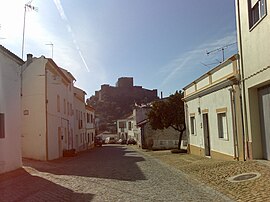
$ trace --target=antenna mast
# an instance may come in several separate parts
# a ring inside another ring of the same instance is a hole
[[[54,44],[51,42],[48,44],[44,44],[47,45],[51,46],[51,50],[52,58],[53,60],[53,48]]]
[[[238,42],[233,42],[235,43],[228,44],[219,48],[209,51],[206,52],[207,56],[208,55],[212,53],[222,51],[222,62],[224,62],[225,58],[224,52],[227,47],[228,49],[228,47],[233,45],[237,43]]]
[[[23,32],[22,47],[22,58],[23,60],[24,50],[25,32],[25,27],[26,21],[25,23],[26,19],[26,12],[28,9],[33,10],[37,12],[38,10],[38,8],[31,5],[31,4],[33,0],[30,1],[24,5],[24,17],[23,28]]]

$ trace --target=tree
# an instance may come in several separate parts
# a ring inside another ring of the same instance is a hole
[[[179,138],[178,147],[179,151],[180,149],[183,133],[186,130],[185,119],[184,103],[182,100],[183,96],[183,92],[179,91],[181,92],[176,91],[175,94],[170,95],[167,99],[154,102],[151,109],[148,114],[148,118],[151,126],[153,130],[162,129],[160,130],[171,127],[177,131],[179,132]]]

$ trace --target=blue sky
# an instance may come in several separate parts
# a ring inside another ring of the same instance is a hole
[[[52,51],[51,46],[46,44],[53,43],[53,59],[59,66],[68,70],[77,78],[75,85],[85,90],[89,97],[104,84],[114,85],[118,78],[127,76],[134,77],[134,83],[149,89],[158,89],[159,95],[162,90],[163,95],[167,96],[182,88],[216,65],[208,65],[222,60],[222,52],[218,51],[207,55],[206,52],[214,50],[226,45],[236,42],[235,11],[234,0],[133,0],[75,0],[32,0],[31,5],[38,7],[38,12],[27,10],[26,16],[24,60],[27,53],[32,53],[36,57],[43,55],[47,57],[52,57]],[[22,38],[24,6],[30,0],[0,0],[0,43],[14,53],[21,57],[22,47]],[[237,46],[234,44],[225,49],[225,58],[237,53]]]

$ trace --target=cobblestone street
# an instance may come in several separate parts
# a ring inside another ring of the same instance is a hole
[[[47,162],[42,162],[24,159],[24,168],[8,173],[0,175],[0,202],[23,201],[230,201],[230,199],[224,195],[192,178],[173,167],[163,163],[150,155],[143,152],[139,152],[132,147],[117,145],[108,145],[79,154],[75,157],[68,158]]]

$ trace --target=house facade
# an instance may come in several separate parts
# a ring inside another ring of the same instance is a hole
[[[73,118],[73,96],[72,91],[74,78],[62,69],[56,65],[54,61],[43,56],[39,58],[33,58],[31,54],[28,54],[26,63],[22,66],[22,157],[40,160],[52,160],[62,157],[65,150],[72,149],[74,145],[72,135],[74,130],[72,122]]]
[[[270,130],[269,126],[270,122],[270,105],[269,107],[270,99],[270,59],[269,54],[270,42],[269,38],[270,32],[269,26],[270,20],[270,0],[250,0],[244,1],[236,0],[237,33],[238,39],[238,47],[240,55],[240,66],[241,78],[243,114],[244,118],[244,124],[246,159],[265,159],[270,160]]]
[[[74,87],[74,114],[75,118],[74,125],[74,147],[76,150],[77,151],[82,151],[87,149],[87,144],[86,125],[86,120],[85,101],[85,97],[86,93],[81,89],[76,87]]]
[[[209,156],[213,158],[226,159],[243,159],[243,145],[242,122],[242,118],[240,101],[239,76],[239,70],[238,55],[234,55],[221,64],[211,70],[185,87],[184,88],[184,93],[185,109],[188,138],[188,148],[190,153],[202,156]]]
[[[2,173],[17,169],[22,166],[21,155],[21,121],[20,117],[21,109],[20,97],[21,83],[21,66],[24,62],[17,56],[2,46],[0,44],[0,173]]]
[[[94,137],[96,136],[95,125],[95,110],[92,106],[88,105],[85,105],[86,115],[86,132],[87,144],[87,148],[93,148],[94,146]]]

